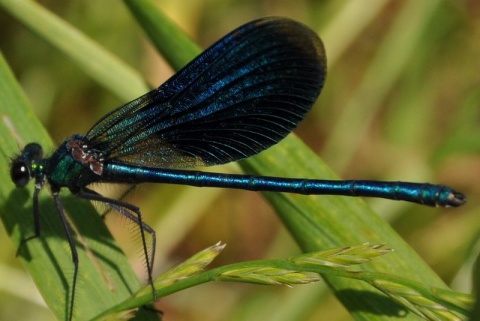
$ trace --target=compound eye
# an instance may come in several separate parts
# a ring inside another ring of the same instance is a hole
[[[25,162],[21,161],[17,161],[12,164],[10,174],[11,174],[11,178],[14,183],[17,187],[22,187],[26,185],[29,181],[31,179],[31,175],[30,170],[28,166]]]

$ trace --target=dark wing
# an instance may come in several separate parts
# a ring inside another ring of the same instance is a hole
[[[107,162],[124,163],[155,167],[186,167],[221,164],[251,156],[277,143],[293,130],[318,97],[326,77],[326,61],[322,42],[314,32],[300,23],[284,18],[264,18],[245,24],[222,38],[158,88],[113,111],[100,120],[86,135],[90,148],[104,151]]]

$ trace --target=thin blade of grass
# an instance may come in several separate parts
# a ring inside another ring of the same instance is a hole
[[[109,52],[75,28],[59,18],[35,2],[27,0],[0,0],[0,5],[11,15],[17,19],[32,32],[63,53],[71,59],[80,69],[93,78],[105,88],[113,93],[123,100],[129,100],[144,93],[149,89],[141,75],[123,62],[115,55]]]

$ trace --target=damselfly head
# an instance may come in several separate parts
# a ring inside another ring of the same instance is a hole
[[[10,169],[10,175],[13,182],[17,187],[24,187],[34,176],[34,169],[36,166],[38,161],[42,159],[43,155],[43,149],[39,144],[35,143],[28,143],[25,147],[20,155],[13,159]]]

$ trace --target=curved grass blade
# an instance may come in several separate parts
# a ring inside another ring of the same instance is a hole
[[[80,274],[75,302],[74,314],[75,320],[88,320],[104,310],[128,297],[142,285],[137,278],[124,254],[115,243],[100,217],[89,203],[70,197],[64,197],[65,204],[71,220],[78,232],[77,243],[80,259]],[[27,141],[33,140],[52,147],[52,142],[34,114],[1,54],[0,56],[0,122],[1,152],[4,158],[0,165],[0,172],[3,177],[0,189],[0,217],[5,228],[12,240],[14,247],[18,248],[21,240],[33,234],[33,221],[31,195],[33,187],[21,189],[15,188],[9,177],[9,161],[7,157],[19,153],[19,147]],[[65,239],[65,234],[48,192],[45,190],[40,201],[42,234],[40,238],[32,240],[18,250],[19,258],[34,280],[45,301],[59,319],[65,319],[69,309],[67,302],[73,269],[70,252]]]
[[[149,89],[144,80],[138,73],[129,66],[121,61],[115,54],[109,52],[75,28],[35,2],[27,0],[0,0],[0,5],[11,15],[20,21],[24,26],[71,59],[78,67],[93,78],[104,87],[112,92],[120,98],[124,100],[129,100],[145,92]],[[124,81],[128,78],[128,82]]]

